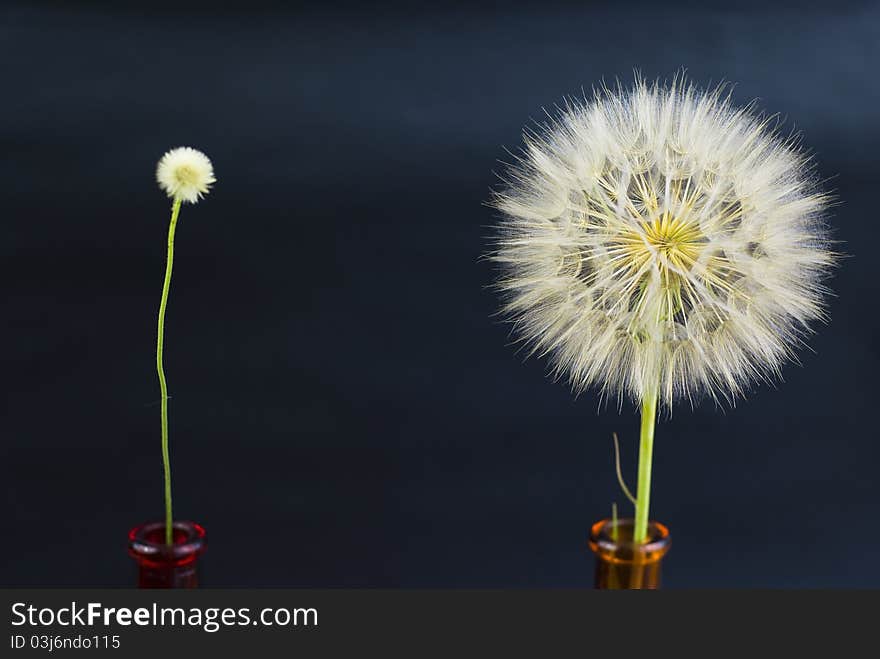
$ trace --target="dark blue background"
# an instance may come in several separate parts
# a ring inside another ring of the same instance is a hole
[[[152,178],[156,161],[168,147],[189,144],[213,159],[219,183],[203,203],[183,208],[166,334],[176,514],[207,526],[206,582],[217,586],[583,586],[592,583],[587,527],[624,500],[615,483],[610,434],[620,432],[627,474],[634,474],[638,419],[632,408],[599,410],[593,393],[576,398],[536,360],[522,365],[495,313],[491,265],[481,261],[494,213],[484,206],[506,148],[516,150],[523,126],[562,99],[607,79],[673,75],[682,66],[700,85],[733,80],[735,101],[782,114],[802,135],[840,201],[831,219],[849,255],[832,281],[831,318],[777,388],[760,387],[733,410],[679,407],[657,430],[652,516],[670,525],[675,543],[664,568],[667,587],[880,586],[880,449],[873,415],[878,414],[878,201],[880,10],[876,3],[768,3],[696,8],[689,3],[544,3],[424,9],[347,6],[282,10],[259,1],[233,11],[156,2],[143,9],[113,9],[113,3],[28,3],[3,9],[0,37],[4,95],[0,104],[0,267],[3,278],[1,484],[5,495],[0,585],[132,585],[124,537],[129,526],[162,515],[158,390],[154,368],[155,316],[161,285],[169,204]]]

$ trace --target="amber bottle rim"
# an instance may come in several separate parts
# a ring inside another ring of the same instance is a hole
[[[638,563],[642,564],[656,562],[662,559],[671,547],[671,540],[668,528],[664,525],[655,521],[650,521],[648,525],[648,537],[646,542],[638,544],[632,542],[632,535],[634,520],[627,518],[616,520],[617,536],[613,535],[614,519],[604,519],[597,522],[592,526],[589,541],[590,548],[600,560],[617,563]]]

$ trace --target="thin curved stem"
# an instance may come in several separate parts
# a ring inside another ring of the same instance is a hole
[[[165,528],[165,540],[167,545],[171,545],[173,541],[173,525],[171,483],[171,474],[168,437],[168,393],[163,364],[164,332],[164,323],[172,273],[174,249],[174,236],[182,199],[176,198],[173,203],[170,223],[168,232],[166,269],[161,300],[158,315],[158,332],[156,356],[156,363],[161,393],[161,417],[162,455],[164,470]]]
[[[615,452],[615,468],[618,482],[625,495],[634,506],[637,504],[636,497],[633,496],[623,477],[621,468],[619,442],[616,431],[612,435]]]
[[[636,544],[643,543],[647,538],[649,511],[653,447],[655,426],[657,413],[658,391],[656,387],[654,390],[647,392],[642,404],[642,409],[637,484],[637,492],[635,510],[635,519],[633,535],[633,540]]]

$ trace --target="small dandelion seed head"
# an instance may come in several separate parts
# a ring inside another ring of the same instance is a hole
[[[524,152],[503,178],[507,187],[495,195],[491,204],[502,212],[491,256],[500,269],[497,285],[505,300],[503,311],[512,322],[515,336],[534,353],[549,356],[554,375],[567,377],[576,393],[596,384],[603,396],[641,400],[656,392],[667,407],[680,397],[692,400],[704,392],[718,399],[735,400],[752,380],[772,380],[809,331],[809,322],[824,318],[824,275],[834,261],[823,220],[828,203],[795,140],[781,138],[771,120],[731,106],[721,88],[706,93],[675,79],[669,87],[637,80],[632,90],[602,88],[590,102],[568,102],[551,124],[526,133]]]
[[[179,147],[169,151],[163,155],[157,166],[156,177],[160,187],[166,192],[169,197],[191,203],[195,203],[208,193],[212,184],[216,181],[211,162],[205,154],[195,149],[188,147]]]

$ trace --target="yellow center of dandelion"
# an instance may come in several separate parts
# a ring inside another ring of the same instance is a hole
[[[179,184],[189,186],[194,186],[199,182],[200,176],[196,169],[188,165],[181,165],[174,170],[174,175]]]
[[[629,331],[634,331],[637,325],[643,322],[656,323],[672,323],[674,318],[688,306],[687,300],[692,297],[686,293],[690,287],[687,281],[687,274],[693,267],[706,243],[706,239],[696,222],[674,217],[667,211],[650,221],[642,221],[621,235],[618,242],[623,267],[633,278],[633,283],[626,292],[631,301],[629,307],[635,314]],[[660,297],[655,299],[659,306],[652,305],[646,306],[645,287],[655,271],[659,275]]]
[[[664,287],[675,286],[683,275],[692,268],[705,242],[705,238],[696,223],[674,218],[667,212],[652,221],[641,223],[639,227],[626,232],[620,242],[626,253],[629,269],[633,271],[645,270],[648,262],[653,262],[658,268]]]
[[[665,212],[662,217],[643,225],[644,239],[642,244],[647,252],[649,244],[657,256],[661,271],[677,270],[681,272],[688,270],[692,267],[699,254],[704,238],[695,223],[686,222],[672,218]]]

